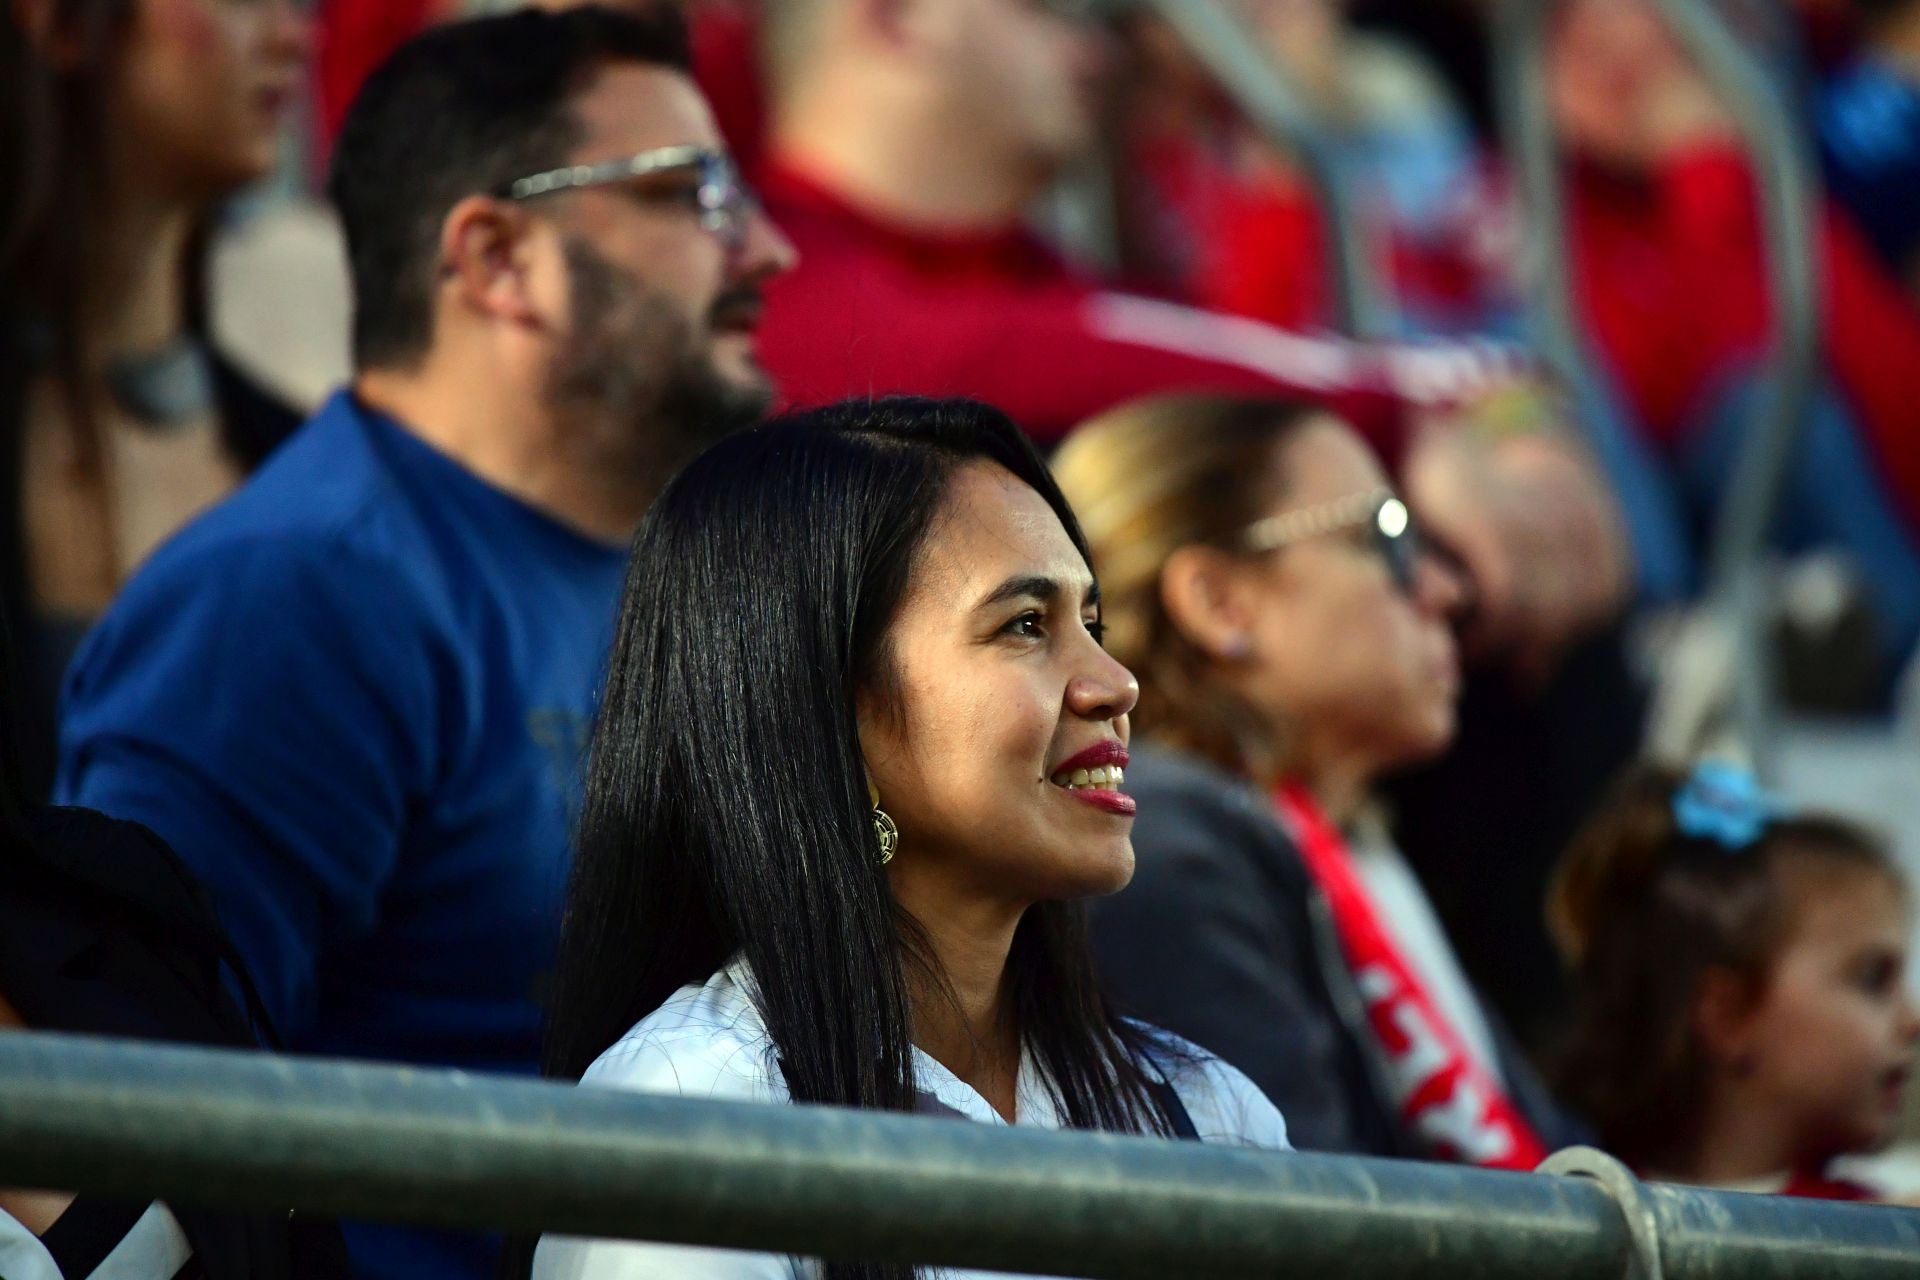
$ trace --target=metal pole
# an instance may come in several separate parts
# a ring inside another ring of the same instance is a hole
[[[1594,1182],[1401,1162],[1267,1152],[1081,1133],[1065,1134],[833,1109],[708,1102],[423,1069],[329,1062],[34,1033],[0,1035],[0,1185],[47,1186],[186,1205],[350,1216],[455,1228],[561,1232],[1090,1278],[1288,1276],[1620,1280],[1634,1245],[1618,1202]],[[1670,1277],[1687,1280],[1911,1277],[1920,1266],[1920,1215],[1900,1211],[1647,1187]]]
[[[1553,0],[1498,0],[1492,29],[1495,77],[1503,140],[1520,185],[1525,232],[1521,282],[1533,344],[1549,364],[1571,386],[1586,386],[1592,381],[1572,296],[1572,274],[1560,153],[1550,109],[1545,61],[1546,33]]]
[[[1675,36],[1725,97],[1742,132],[1759,183],[1767,267],[1774,309],[1774,333],[1768,377],[1717,521],[1709,568],[1710,598],[1728,613],[1741,663],[1736,709],[1741,738],[1762,770],[1769,764],[1775,701],[1767,643],[1762,558],[1812,402],[1821,367],[1817,241],[1818,175],[1805,136],[1780,88],[1707,0],[1656,0]]]
[[[1379,282],[1366,223],[1323,124],[1291,86],[1288,76],[1245,27],[1216,0],[1138,0],[1162,19],[1182,40],[1272,146],[1295,153],[1316,196],[1331,239],[1330,276],[1338,328],[1352,337],[1376,339],[1394,336],[1395,322],[1391,303]]]

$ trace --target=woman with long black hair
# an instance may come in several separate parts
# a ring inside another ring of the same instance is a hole
[[[722,442],[688,467],[656,502],[638,538],[594,747],[549,1042],[549,1072],[594,1084],[700,1096],[955,1114],[985,1122],[1162,1134],[1284,1148],[1281,1116],[1239,1072],[1160,1032],[1114,1017],[1096,985],[1077,899],[1119,890],[1132,874],[1131,801],[1123,789],[1133,678],[1100,647],[1098,593],[1078,524],[1038,457],[1004,415],[970,402],[893,400],[800,413]],[[665,1246],[549,1238],[535,1257],[538,1280],[898,1276],[904,1269]]]

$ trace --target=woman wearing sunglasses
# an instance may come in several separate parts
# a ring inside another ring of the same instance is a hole
[[[1472,992],[1422,892],[1369,798],[1382,772],[1440,753],[1453,736],[1459,675],[1451,622],[1463,606],[1463,583],[1445,561],[1419,546],[1411,516],[1359,435],[1332,415],[1273,402],[1180,396],[1130,405],[1080,428],[1054,461],[1057,478],[1083,520],[1103,586],[1109,650],[1140,677],[1139,738],[1127,779],[1139,805],[1134,885],[1094,910],[1095,941],[1105,973],[1131,1010],[1188,1037],[1246,1071],[1285,1113],[1300,1148],[1455,1159],[1500,1168],[1530,1168],[1568,1137],[1550,1102]]]

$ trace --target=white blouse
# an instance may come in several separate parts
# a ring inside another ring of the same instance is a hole
[[[752,975],[738,957],[702,985],[684,987],[600,1056],[583,1076],[582,1084],[700,1098],[781,1103],[789,1100],[770,1037],[749,993]],[[818,1261],[781,1255],[679,1245],[547,1236],[538,1245],[531,1280],[813,1280],[822,1273]],[[1170,1080],[1204,1141],[1281,1150],[1290,1150],[1282,1115],[1244,1074],[1203,1051],[1166,1036],[1193,1056]],[[916,1048],[912,1054],[917,1087],[938,1103],[980,1124],[1007,1124],[986,1100],[933,1058]],[[1064,1127],[1040,1072],[1029,1056],[1023,1058],[1015,1095],[1017,1123],[1046,1129]],[[941,1272],[949,1280],[977,1280],[988,1273]]]

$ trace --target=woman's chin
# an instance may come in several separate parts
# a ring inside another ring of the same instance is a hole
[[[1064,868],[1057,891],[1046,896],[1066,901],[1109,896],[1119,892],[1131,882],[1135,868],[1135,856],[1130,837],[1112,848],[1100,850],[1097,856],[1077,858],[1071,868]]]

